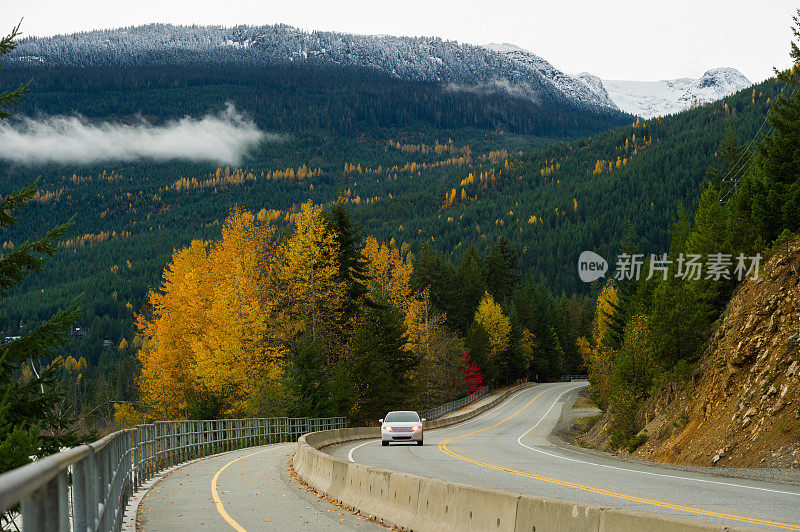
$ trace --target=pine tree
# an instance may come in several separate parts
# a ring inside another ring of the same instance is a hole
[[[730,124],[726,128],[726,132],[717,154],[717,158],[719,162],[719,167],[713,166],[708,167],[706,173],[707,177],[711,180],[711,184],[720,191],[720,196],[724,197],[729,193],[732,183],[739,180],[746,172],[746,164],[749,160],[746,146],[739,144],[736,130]]]
[[[367,270],[366,260],[363,254],[363,236],[360,230],[354,226],[349,212],[342,201],[336,201],[325,213],[329,230],[333,233],[336,246],[336,252],[339,269],[338,281],[345,286],[345,295],[339,317],[339,327],[343,334],[343,343],[347,343],[356,316],[364,304],[370,305],[371,301],[367,298],[369,277]]]
[[[0,346],[0,474],[32,461],[30,457],[41,457],[59,452],[62,448],[76,445],[95,435],[79,436],[74,428],[75,420],[62,413],[60,407],[65,395],[58,378],[59,363],[42,364],[41,360],[46,358],[68,341],[66,334],[80,316],[74,301],[65,309],[58,312],[48,320],[20,338]],[[29,274],[42,271],[44,264],[57,252],[57,244],[71,225],[71,221],[51,229],[40,239],[14,246],[12,251],[0,257],[0,297],[7,296],[11,288],[22,282]],[[7,229],[17,223],[19,219],[15,214],[23,210],[37,193],[37,182],[8,194],[0,200],[0,227]],[[10,117],[4,108],[17,104],[19,99],[27,90],[26,84],[10,92],[0,93],[0,120]],[[0,40],[0,56],[7,54],[17,46],[14,40],[20,33],[17,25],[9,35]],[[0,524],[9,517],[3,514]]]
[[[800,229],[800,152],[796,149],[800,142],[800,50],[797,42],[791,41],[790,53],[793,63],[791,70],[779,73],[779,79],[787,83],[783,91],[772,103],[767,117],[774,132],[764,137],[756,147],[757,156],[751,173],[743,180],[741,190],[735,199],[733,208],[744,230],[753,225],[757,230],[755,237],[759,246],[768,245],[785,230],[796,232]],[[794,17],[793,33],[796,39],[800,39],[800,9]]]
[[[376,298],[376,307],[366,309],[359,327],[353,337],[351,351],[339,362],[343,367],[352,386],[350,416],[352,420],[359,422],[376,421],[386,409],[397,409],[407,406],[413,396],[411,390],[413,386],[412,371],[419,362],[419,357],[405,348],[406,342],[406,331],[401,314],[384,298]],[[396,403],[386,403],[389,397],[398,398]]]
[[[609,333],[606,337],[605,343],[611,350],[616,351],[621,347],[624,334],[624,330],[631,313],[632,299],[636,290],[636,279],[631,279],[616,280],[616,302],[611,302],[609,310],[604,310],[608,318]],[[626,236],[620,248],[620,254],[634,255],[638,253],[638,247],[636,243],[636,232],[634,226],[629,222]]]
[[[29,89],[30,82],[18,86],[15,90],[0,93],[0,121],[11,117],[11,114],[4,109],[19,104],[21,98]],[[21,22],[12,29],[11,33],[0,39],[0,58],[14,50],[17,46],[16,39],[20,34],[20,30]]]
[[[462,294],[458,286],[457,274],[453,265],[443,255],[432,248],[429,244],[425,243],[421,246],[418,259],[414,263],[414,269],[411,281],[411,287],[416,293],[421,293],[428,287],[431,300],[434,306],[445,314],[448,325],[455,328],[458,320],[459,310],[463,307],[460,298]]]
[[[304,334],[293,345],[290,356],[290,367],[287,371],[287,376],[292,394],[295,398],[295,403],[292,410],[294,416],[321,417],[329,415],[331,406],[331,395],[329,369],[326,365],[326,351],[325,346],[322,342],[313,340],[308,334]]]
[[[486,261],[486,273],[485,277],[488,288],[488,292],[498,301],[502,302],[511,295],[515,286],[519,281],[517,252],[511,245],[507,238],[502,235],[492,247]]]
[[[467,331],[478,305],[487,289],[484,274],[484,267],[482,258],[474,245],[470,245],[462,258],[458,272],[458,282],[462,295],[463,304],[458,317],[458,330],[465,334]]]

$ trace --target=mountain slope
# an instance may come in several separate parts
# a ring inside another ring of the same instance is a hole
[[[188,115],[198,117],[231,101],[263,130],[287,133],[284,142],[263,145],[251,154],[241,171],[182,161],[22,167],[0,162],[0,175],[8,190],[41,178],[42,194],[5,238],[8,245],[36,237],[42,228],[77,215],[64,250],[52,259],[44,273],[29,278],[2,303],[0,328],[7,337],[29,329],[80,294],[86,336],[64,349],[108,371],[129,358],[122,350],[104,346],[135,342],[134,310],[143,308],[148,288],[155,287],[172,251],[197,238],[215,238],[230,206],[237,205],[285,223],[305,200],[326,204],[341,195],[351,204],[354,221],[383,242],[409,245],[415,254],[425,242],[457,260],[473,242],[483,252],[500,236],[508,238],[519,254],[520,274],[545,278],[553,289],[569,293],[592,290],[573,271],[580,251],[590,249],[611,257],[631,223],[642,238],[642,252],[664,252],[669,241],[668,229],[678,202],[691,206],[728,125],[734,126],[742,139],[753,137],[779,87],[773,79],[758,86],[755,99],[746,90],[721,102],[644,124],[569,105],[547,105],[496,93],[444,90],[441,82],[405,80],[373,68],[306,61],[257,65],[245,64],[246,54],[227,64],[216,53],[229,49],[242,55],[251,48],[229,44],[215,50],[212,63],[200,53],[176,53],[172,59],[165,44],[158,54],[138,58],[143,64],[95,66],[37,65],[26,60],[3,68],[3,85],[34,79],[33,89],[13,111],[19,115],[82,113],[91,121],[127,121],[139,114],[156,123]],[[582,134],[592,137],[555,143],[551,138]],[[105,49],[112,56],[129,48]],[[622,122],[627,126],[601,131]]]
[[[645,118],[668,115],[689,109],[694,106],[715,101],[753,85],[748,79],[734,68],[716,68],[707,71],[700,79],[685,78],[657,81],[600,80],[596,76],[586,73],[579,74],[579,78],[585,86],[601,96],[606,95],[623,111]]]
[[[693,382],[683,387],[673,382],[662,388],[639,413],[647,440],[633,455],[639,458],[680,464],[724,467],[781,467],[800,468],[800,373],[800,281],[800,240],[794,240],[786,250],[785,245],[762,267],[758,281],[747,280],[738,287],[694,372]],[[599,422],[587,436],[595,445],[602,446],[608,436],[604,434],[604,422]]]
[[[328,64],[371,68],[401,79],[445,84],[456,90],[465,89],[487,93],[504,92],[546,104],[558,103],[583,108],[609,108],[598,104],[599,99],[579,84],[573,86],[571,91],[563,92],[553,80],[564,75],[551,68],[534,68],[510,58],[506,54],[481,47],[434,38],[357,35],[333,32],[306,32],[287,25],[220,27],[153,25],[63,35],[47,38],[27,38],[20,41],[19,48],[9,56],[11,65],[122,66],[153,64],[235,64],[256,65],[297,63]]]
[[[521,65],[538,74],[552,84],[554,88],[571,99],[595,107],[617,109],[617,105],[610,99],[605,91],[590,87],[578,79],[572,77],[557,69],[544,59],[533,53],[512,44],[505,43],[501,44],[491,43],[484,48],[503,54]]]

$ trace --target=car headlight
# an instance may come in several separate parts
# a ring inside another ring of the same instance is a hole
[[[388,432],[391,432],[392,430],[390,426],[386,425],[382,427],[382,429]]]
[[[416,426],[416,425],[412,427],[412,432],[415,432],[421,428],[421,426]]]

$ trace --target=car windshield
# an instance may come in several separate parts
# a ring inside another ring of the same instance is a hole
[[[414,412],[391,412],[385,416],[385,422],[418,422],[419,418],[418,414]]]

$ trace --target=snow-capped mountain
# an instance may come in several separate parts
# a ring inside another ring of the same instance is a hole
[[[449,89],[488,92],[506,92],[513,96],[527,98],[537,102],[614,112],[619,112],[583,85],[555,69],[545,61],[529,53],[512,53],[436,38],[357,35],[333,32],[308,32],[287,25],[220,27],[153,25],[87,32],[44,38],[24,38],[10,57],[9,65],[17,64],[90,66],[113,65],[221,63],[254,64],[282,64],[296,62],[346,65],[372,68],[402,79],[440,83]]]
[[[594,90],[581,80],[570,76],[559,70],[543,58],[529,51],[512,44],[505,43],[499,44],[490,42],[485,48],[505,55],[509,58],[537,73],[550,83],[557,90],[573,100],[582,102],[589,105],[616,109],[616,105],[603,90]]]
[[[652,81],[600,80],[596,76],[586,73],[579,74],[578,78],[589,88],[598,94],[603,93],[607,94],[620,110],[645,118],[668,115],[683,111],[695,105],[716,101],[753,84],[735,68],[717,68],[709,70],[699,79],[685,78],[670,80]]]

